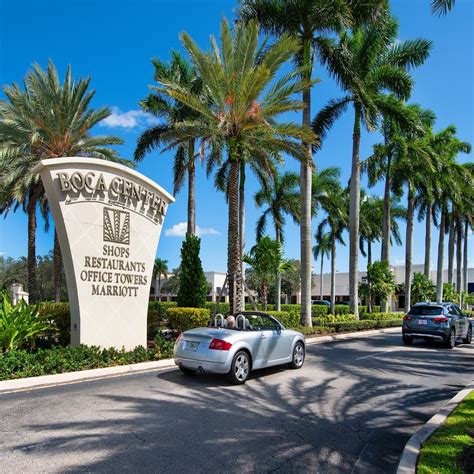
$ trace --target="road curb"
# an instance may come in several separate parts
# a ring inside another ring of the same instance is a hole
[[[398,327],[373,330],[359,331],[356,332],[348,333],[326,336],[309,336],[305,338],[307,345],[310,345],[322,343],[363,337],[368,337],[374,335],[386,333],[401,333],[401,326]]]
[[[126,365],[57,374],[0,381],[0,394],[5,393],[35,389],[64,384],[85,381],[90,381],[103,378],[154,370],[175,367],[174,359],[163,359],[163,360]],[[347,339],[362,337],[366,337],[377,334],[384,333],[399,332],[401,327],[377,330],[361,331],[330,336],[311,336],[306,338],[306,344],[310,345]]]
[[[452,399],[448,401],[445,407],[438,413],[431,418],[419,429],[412,435],[406,444],[401,456],[397,470],[397,474],[415,474],[416,470],[419,453],[422,446],[433,433],[437,429],[441,426],[450,414],[459,404],[468,395],[474,390],[474,381],[473,381],[456,394]]]

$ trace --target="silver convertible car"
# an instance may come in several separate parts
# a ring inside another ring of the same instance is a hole
[[[226,374],[234,384],[244,384],[251,370],[259,369],[283,364],[287,364],[294,369],[302,368],[305,357],[305,342],[303,334],[296,331],[285,329],[283,325],[270,315],[260,312],[240,312],[226,318],[219,314],[212,319],[209,327],[197,328],[183,332],[177,339],[174,349],[175,364],[186,374],[205,373]]]

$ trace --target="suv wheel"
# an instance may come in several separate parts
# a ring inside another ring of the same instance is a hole
[[[466,337],[467,338],[464,338],[462,342],[465,344],[470,344],[472,339],[472,327],[470,324],[468,330]]]
[[[445,347],[452,349],[455,347],[456,337],[455,330],[456,329],[452,328],[448,336],[445,341]]]
[[[404,334],[402,336],[403,344],[407,345],[411,345],[413,342],[413,338]]]

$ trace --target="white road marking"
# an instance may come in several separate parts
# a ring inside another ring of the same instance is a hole
[[[360,360],[381,355],[394,351],[394,349],[389,349],[389,350],[373,354],[371,354],[356,358],[356,360]]]

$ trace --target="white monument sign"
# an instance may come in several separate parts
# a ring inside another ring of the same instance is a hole
[[[147,312],[151,280],[156,251],[168,204],[174,202],[174,198],[161,187],[146,177],[127,167],[106,160],[78,157],[69,157],[43,160],[35,169],[41,176],[57,230],[66,275],[71,314],[71,343],[131,349],[139,345],[146,346]]]

